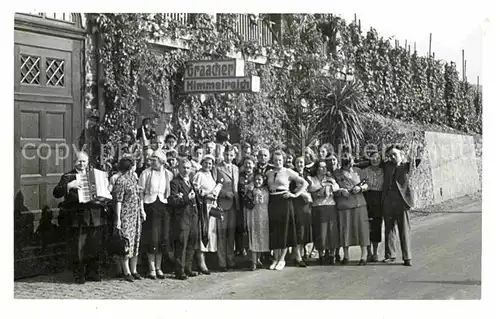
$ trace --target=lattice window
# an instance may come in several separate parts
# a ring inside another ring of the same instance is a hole
[[[40,85],[40,57],[21,54],[21,79],[20,83],[25,84],[31,84]]]
[[[46,75],[47,83],[46,81],[47,86],[58,86],[63,87],[64,85],[64,60],[55,59],[49,58],[47,58],[46,61],[46,72],[45,70]]]

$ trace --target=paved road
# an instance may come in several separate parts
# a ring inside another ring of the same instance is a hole
[[[259,270],[254,272],[240,271],[225,273],[214,273],[210,276],[193,278],[188,281],[178,281],[171,279],[153,282],[149,280],[131,283],[115,280],[77,285],[66,283],[67,278],[55,277],[38,277],[15,282],[15,298],[67,298],[130,299],[352,299],[481,299],[481,201],[475,201],[456,207],[453,212],[419,218],[413,221],[412,237],[414,265],[406,268],[400,264],[391,265],[375,264],[362,267],[356,265],[355,260],[359,258],[359,248],[351,248],[352,265],[342,266],[311,266],[306,269],[292,267],[288,267],[281,271]],[[398,249],[398,257],[402,256]]]

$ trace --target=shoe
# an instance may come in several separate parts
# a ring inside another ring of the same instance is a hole
[[[303,260],[299,261],[296,261],[296,266],[302,268],[306,268],[308,266],[307,263]]]
[[[332,265],[336,264],[335,263],[335,257],[333,256],[328,256],[326,259],[327,264]]]
[[[189,277],[194,277],[198,276],[198,273],[196,272],[190,271],[186,271],[186,275]]]
[[[209,275],[212,273],[207,269],[202,269],[200,272],[201,274],[205,275]]]
[[[349,259],[348,258],[344,258],[341,263],[343,265],[348,265],[349,261]]]
[[[134,282],[134,277],[130,274],[128,274],[124,276],[124,279],[129,282]]]
[[[382,261],[385,263],[394,263],[396,260],[396,258],[387,258]]]
[[[231,264],[226,267],[229,269],[237,269],[237,268],[236,264]]]
[[[75,283],[80,284],[84,284],[86,283],[86,279],[83,277],[76,277],[75,279]]]
[[[142,280],[142,277],[137,273],[132,273],[133,278],[136,280]]]
[[[252,264],[250,268],[250,271],[255,271],[257,269],[257,265],[256,264]]]
[[[367,264],[366,260],[362,259],[361,259],[358,264],[358,265],[362,266],[367,265]]]
[[[278,262],[277,266],[276,264],[275,270],[279,270],[277,271],[284,269],[286,265],[286,262],[285,261],[281,261],[279,262]]]
[[[277,261],[273,261],[269,268],[271,270],[275,270],[278,264],[278,263]]]
[[[98,282],[102,281],[102,279],[100,275],[98,274],[93,274],[95,275],[90,275],[85,278],[87,281],[91,281]]]
[[[319,259],[319,264],[321,265],[325,265],[325,257],[324,256],[320,256]]]
[[[165,276],[161,269],[157,269],[156,272],[156,277],[159,279],[165,279]]]
[[[411,260],[404,260],[404,266],[412,266]]]
[[[176,279],[181,280],[187,280],[188,278],[186,274],[176,274],[175,277]]]
[[[257,268],[263,268],[263,263],[259,260],[258,259],[256,264]]]
[[[377,262],[379,261],[378,256],[379,255],[372,255],[367,258],[367,262]]]
[[[335,255],[335,263],[341,263],[342,260],[340,255]]]
[[[155,272],[149,272],[147,276],[145,276],[149,279],[155,280],[157,279],[156,274]]]
[[[228,272],[228,268],[226,267],[220,267],[219,271],[220,269],[220,272]]]

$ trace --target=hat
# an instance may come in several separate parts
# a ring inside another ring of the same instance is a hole
[[[229,140],[228,132],[224,130],[219,130],[216,134],[216,141],[218,141],[220,143],[224,142]]]
[[[163,163],[165,163],[167,159],[165,154],[164,152],[160,150],[156,150],[156,152],[155,150],[151,156],[152,157],[156,157]]]
[[[213,160],[211,161],[215,163],[215,159],[214,156],[213,156],[209,154],[205,155],[204,155],[201,162],[202,163],[206,160],[208,159]]]
[[[145,156],[146,154],[146,158],[148,158],[152,156],[154,152],[151,148],[148,148],[145,153],[146,153]]]

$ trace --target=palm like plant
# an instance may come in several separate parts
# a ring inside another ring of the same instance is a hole
[[[318,88],[324,97],[322,101],[315,111],[319,119],[318,126],[327,132],[328,142],[333,144],[337,148],[342,145],[353,150],[357,148],[363,138],[363,126],[359,117],[360,113],[367,111],[367,104],[363,89],[359,83],[336,80],[325,80]]]
[[[301,150],[302,152],[304,148],[313,146],[317,140],[321,140],[324,136],[324,132],[319,129],[319,123],[309,116],[305,116],[298,120],[292,120],[289,115],[285,114],[286,122],[288,124],[286,129],[289,135],[291,147],[296,150]]]

